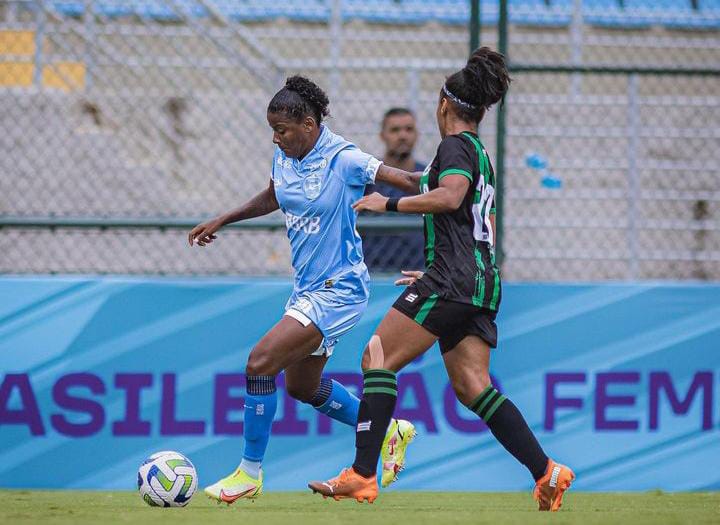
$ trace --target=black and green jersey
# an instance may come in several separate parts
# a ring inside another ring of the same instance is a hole
[[[440,144],[433,162],[424,171],[420,184],[422,193],[437,189],[443,177],[450,175],[460,175],[468,178],[470,186],[460,208],[452,212],[437,214],[424,215],[426,271],[419,283],[446,300],[461,302],[497,311],[501,297],[501,287],[498,269],[495,263],[493,234],[490,217],[495,212],[494,207],[495,176],[486,151],[474,133],[465,133],[445,137]]]

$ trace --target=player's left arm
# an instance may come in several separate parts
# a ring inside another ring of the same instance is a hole
[[[402,213],[443,213],[455,211],[462,205],[473,179],[473,159],[463,139],[457,136],[451,136],[443,139],[438,148],[437,154],[439,174],[438,187],[426,193],[391,200],[377,193],[370,194],[353,205],[356,211],[366,210],[378,212],[389,211],[396,211]]]
[[[420,180],[423,172],[409,172],[383,164],[378,167],[376,177],[376,181],[388,184],[408,194],[413,195],[420,193]]]
[[[469,180],[463,175],[449,175],[440,180],[439,187],[425,194],[403,197],[397,200],[397,212],[411,214],[430,213],[430,214],[451,212],[460,208],[470,185]],[[357,212],[365,210],[376,212],[390,211],[387,207],[389,198],[376,192],[362,198],[352,205]]]

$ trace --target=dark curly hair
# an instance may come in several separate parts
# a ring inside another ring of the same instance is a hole
[[[289,117],[300,123],[305,116],[312,116],[319,126],[323,118],[329,115],[328,107],[329,99],[323,90],[316,84],[307,78],[297,75],[288,78],[284,87],[274,95],[268,106],[268,113],[284,113]]]
[[[511,80],[503,54],[494,51],[487,47],[480,47],[473,52],[465,67],[447,78],[445,86],[452,96],[442,93],[453,105],[459,117],[463,120],[476,123],[482,119],[486,110],[496,103],[502,100],[508,90]],[[452,95],[460,101],[453,100]]]

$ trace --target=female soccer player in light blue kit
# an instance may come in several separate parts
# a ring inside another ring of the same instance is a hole
[[[329,102],[324,92],[309,79],[292,76],[269,104],[267,114],[276,147],[269,186],[242,206],[194,228],[189,235],[189,243],[204,246],[212,242],[223,225],[271,213],[279,208],[285,213],[295,275],[294,288],[283,317],[252,349],[246,367],[247,394],[245,398],[244,423],[245,446],[241,463],[233,474],[206,488],[205,493],[214,500],[231,503],[240,498],[254,498],[262,493],[263,475],[261,468],[277,403],[275,377],[284,369],[287,392],[296,399],[311,404],[319,411],[347,425],[356,426],[360,401],[341,384],[321,377],[322,371],[338,339],[357,323],[367,306],[369,277],[362,253],[361,240],[356,230],[356,214],[351,205],[362,197],[365,185],[373,182],[381,163],[321,124]],[[390,485],[403,465],[406,447],[415,433],[410,422],[393,420],[387,430],[383,455],[383,485]]]

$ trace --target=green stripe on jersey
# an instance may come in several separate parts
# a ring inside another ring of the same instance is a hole
[[[499,271],[496,265],[495,261],[494,252],[491,250],[490,254],[492,266],[494,274],[494,279],[493,292],[491,300],[489,304],[489,309],[493,310],[493,311],[497,310],[497,305],[499,297],[500,291],[500,282]]]
[[[469,179],[472,184],[473,180],[471,173],[466,170],[454,168],[449,168],[440,173],[438,177],[438,181],[444,177],[448,175],[462,175]]]
[[[483,177],[486,184],[489,182],[489,168],[487,156],[484,153],[484,149],[481,143],[471,134],[467,132],[461,133],[470,140],[473,144],[478,154],[478,160],[479,164],[478,167],[480,172]]]
[[[433,263],[435,256],[435,235],[433,219],[433,214],[424,214],[423,216],[426,242],[425,243],[425,249],[426,267],[429,268]],[[429,170],[426,168],[421,177],[420,184],[421,193],[427,193],[429,191]]]
[[[435,256],[435,235],[433,218],[433,214],[425,214],[424,218],[426,230],[426,264],[429,269],[434,260]]]
[[[476,289],[472,299],[474,305],[482,307],[485,299],[485,266],[482,259],[482,255],[479,249],[475,246],[474,252],[478,270],[476,274]]]

